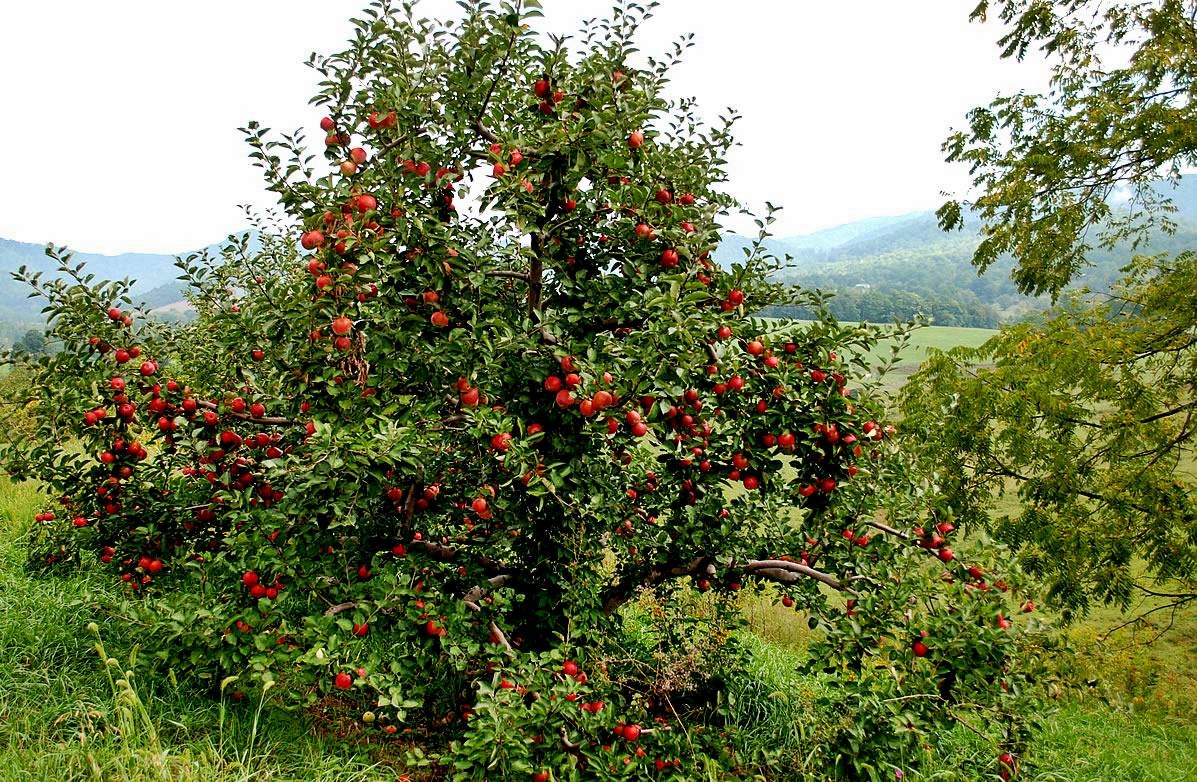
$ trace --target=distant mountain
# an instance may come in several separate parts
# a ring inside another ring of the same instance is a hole
[[[86,263],[87,271],[100,279],[118,280],[127,278],[132,281],[133,298],[153,308],[179,301],[182,297],[182,284],[177,278],[180,272],[174,265],[177,256],[164,254],[131,253],[114,256],[71,250],[73,263]],[[57,262],[46,255],[45,246],[0,238],[0,322],[28,327],[44,323],[41,300],[30,298],[28,288],[13,278],[11,274],[22,266],[32,271],[41,271],[45,277],[57,276]],[[221,244],[214,244],[205,249],[217,251]],[[5,336],[0,329],[0,340]],[[179,253],[185,257],[191,252]]]
[[[941,325],[992,326],[1042,312],[1051,302],[1021,295],[1009,277],[1013,264],[1003,258],[980,277],[970,261],[980,240],[976,221],[969,221],[963,231],[941,232],[934,214],[930,211],[861,221],[808,234],[769,241],[766,246],[778,256],[793,255],[793,265],[778,276],[786,282],[837,293],[829,308],[840,319],[880,321],[910,318],[917,312],[934,317]],[[1074,282],[1074,287],[1085,286],[1094,291],[1107,290],[1120,276],[1120,270],[1134,254],[1180,251],[1197,247],[1197,177],[1190,177],[1175,187],[1163,184],[1157,189],[1175,202],[1176,234],[1156,233],[1145,246],[1132,251],[1129,247],[1093,250],[1089,255],[1090,264]],[[749,243],[740,237],[727,236],[714,257],[724,265],[740,258]]]
[[[868,218],[820,230],[812,233],[781,239],[780,244],[793,254],[815,255],[842,247],[866,242],[871,238],[885,236],[912,220],[924,217],[928,212],[914,212],[896,216]]]

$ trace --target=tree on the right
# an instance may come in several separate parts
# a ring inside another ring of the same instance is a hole
[[[938,213],[943,229],[962,229],[967,216],[979,221],[981,239],[972,261],[980,273],[1005,256],[1014,259],[1013,279],[1024,293],[1050,296],[1056,306],[1044,323],[1009,325],[981,348],[934,354],[906,386],[901,397],[907,427],[922,437],[929,463],[938,474],[960,519],[985,528],[1016,551],[1026,568],[1042,577],[1054,602],[1068,613],[1086,610],[1095,600],[1129,607],[1139,596],[1154,596],[1153,610],[1172,610],[1197,600],[1197,464],[1194,457],[1197,412],[1197,253],[1150,254],[1149,238],[1177,227],[1169,189],[1197,163],[1197,2],[1099,2],[1092,0],[982,0],[971,13],[975,21],[1000,25],[999,53],[1006,58],[1044,57],[1052,79],[1046,94],[1017,93],[969,111],[966,127],[952,132],[942,146],[947,160],[970,166],[973,193],[944,203]],[[1121,280],[1109,291],[1080,288],[1089,253],[1098,248],[1125,248],[1128,257]]]

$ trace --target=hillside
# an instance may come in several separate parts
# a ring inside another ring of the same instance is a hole
[[[140,253],[107,255],[71,249],[73,262],[86,264],[88,272],[102,279],[127,279],[131,281],[133,298],[151,308],[165,307],[178,304],[182,299],[182,285],[178,279],[179,271],[175,265],[176,257],[190,255],[191,251],[182,252],[177,255]],[[44,320],[41,300],[30,298],[27,286],[12,277],[21,266],[50,278],[57,275],[57,263],[46,255],[46,246],[0,238],[0,344],[11,344],[15,337],[30,328],[40,328]],[[198,250],[219,251],[220,243]]]
[[[793,255],[793,265],[779,276],[787,282],[837,293],[829,308],[840,319],[882,321],[909,318],[918,311],[942,325],[992,328],[1004,322],[1035,315],[1051,304],[1046,298],[1036,299],[1019,294],[1009,276],[1012,264],[1006,259],[994,265],[983,277],[969,263],[979,239],[974,222],[964,232],[942,233],[932,211],[861,221],[805,235],[776,240],[769,245],[775,252]],[[1119,271],[1135,253],[1174,253],[1197,246],[1197,181],[1189,179],[1176,188],[1161,186],[1160,190],[1175,201],[1177,230],[1173,235],[1158,233],[1137,250],[1125,247],[1090,252],[1091,266],[1079,275],[1073,287],[1104,292],[1120,275]],[[721,246],[716,256],[724,264],[735,259],[744,243],[732,239]],[[775,316],[794,312],[771,311]]]

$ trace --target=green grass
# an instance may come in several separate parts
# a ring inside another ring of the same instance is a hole
[[[977,328],[928,326],[914,331],[909,342],[899,354],[899,364],[916,366],[928,357],[930,350],[948,350],[955,347],[964,346],[973,348],[978,347],[990,338],[997,334],[997,330]]]
[[[948,350],[957,346],[978,347],[999,332],[995,330],[975,328],[929,326],[914,330],[906,344],[898,354],[896,363],[882,381],[882,388],[889,392],[897,391],[928,357],[930,350]],[[891,344],[887,342],[879,346],[872,354],[873,361],[890,358]]]
[[[1138,782],[1189,782],[1197,778],[1197,732],[1191,712],[1188,719],[1169,717],[1150,711],[1128,711],[1095,701],[1081,702],[1065,702],[1040,735],[1033,759],[1034,779],[1055,782],[1122,782],[1129,779]]]
[[[242,780],[395,780],[403,768],[390,745],[313,736],[313,722],[302,714],[283,710],[271,703],[251,704],[222,700],[169,681],[144,682],[124,674],[141,643],[151,647],[152,640],[111,613],[117,602],[105,583],[83,571],[49,577],[29,575],[24,566],[23,534],[39,506],[39,497],[29,486],[13,486],[0,479],[0,660],[0,781],[47,780],[211,780],[219,782]]]

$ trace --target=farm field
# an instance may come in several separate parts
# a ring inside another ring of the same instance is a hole
[[[890,392],[898,390],[933,350],[946,350],[962,346],[972,348],[978,347],[999,332],[990,329],[932,326],[917,329],[910,335],[910,339],[897,355],[897,362],[886,376],[882,378],[881,388]],[[890,354],[890,344],[883,344],[874,351],[874,358],[888,358]]]
[[[888,374],[882,378],[881,389],[893,392],[903,385],[907,377],[914,373],[932,350],[946,350],[961,346],[973,348],[978,347],[998,332],[992,329],[936,326],[925,326],[914,330],[905,344],[898,352],[896,362]],[[871,365],[880,360],[889,360],[893,342],[884,341],[869,355]],[[781,323],[780,319],[762,318],[767,323]]]

